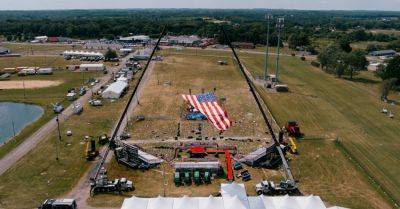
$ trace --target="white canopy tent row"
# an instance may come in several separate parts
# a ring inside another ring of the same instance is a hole
[[[81,57],[91,57],[104,58],[104,55],[102,53],[98,52],[81,51],[64,51],[63,54],[64,57],[68,56]]]
[[[192,197],[184,196],[180,198],[172,198],[159,196],[154,198],[142,198],[136,197],[126,198],[123,203],[121,209],[344,209],[346,208],[336,207],[327,208],[320,197],[311,195],[309,196],[262,196],[264,195],[247,197],[244,185],[242,184],[230,183],[228,184],[221,184],[221,197],[215,197],[211,196],[207,197]]]

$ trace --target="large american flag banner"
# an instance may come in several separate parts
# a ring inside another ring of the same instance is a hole
[[[200,112],[207,117],[207,118],[218,130],[223,131],[227,130],[231,125],[232,124],[228,117],[227,113],[223,110],[221,106],[217,103],[215,95],[212,93],[203,93],[205,94],[189,95],[182,95],[183,99],[187,102],[193,107],[195,111],[199,111]]]

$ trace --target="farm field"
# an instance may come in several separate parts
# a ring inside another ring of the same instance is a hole
[[[62,44],[42,44],[20,43],[2,43],[1,45],[9,49],[14,53],[26,55],[60,55],[63,51],[68,50],[81,50],[83,49],[82,45]]]
[[[21,209],[29,209],[37,207],[44,199],[51,197],[59,197],[68,193],[77,184],[79,180],[92,164],[85,159],[85,151],[86,147],[85,136],[99,137],[102,134],[109,134],[129,98],[126,94],[122,99],[114,101],[104,101],[103,106],[99,107],[91,107],[87,103],[83,104],[84,112],[80,115],[73,115],[60,126],[62,136],[61,143],[58,143],[58,135],[56,130],[52,132],[43,140],[30,152],[11,168],[2,175],[0,177],[1,184],[0,189],[1,193],[0,198],[0,208]],[[74,133],[71,137],[67,137],[65,134],[68,129]],[[56,161],[56,152],[59,148],[59,162]],[[127,94],[132,93],[129,90]]]
[[[66,65],[71,65],[78,64],[82,63],[78,60],[66,60],[61,56],[24,56],[20,57],[1,57],[0,60],[0,71],[4,69],[5,68],[25,67],[49,67],[65,69]]]
[[[91,77],[97,77],[103,75],[95,72],[88,72],[82,73],[76,72],[72,72],[65,70],[55,70],[53,75],[43,75],[19,77],[17,75],[13,75],[10,77],[10,81],[43,81],[41,80],[62,82],[59,85],[47,88],[29,89],[7,89],[0,90],[0,101],[20,102],[39,105],[44,109],[44,115],[38,120],[25,128],[15,137],[6,144],[0,147],[0,158],[17,146],[25,139],[49,120],[54,117],[54,115],[51,104],[59,102],[65,107],[71,103],[65,99],[65,97],[68,89],[73,88],[77,88],[83,85],[88,85],[87,80]],[[37,65],[40,65],[39,60]],[[1,83],[6,81],[0,81]]]
[[[173,157],[173,150],[163,150],[156,147],[167,146],[178,146],[183,140],[187,140],[190,135],[194,136],[193,129],[198,126],[199,121],[189,122],[181,118],[183,102],[180,95],[188,92],[188,88],[192,88],[192,93],[201,93],[201,87],[207,92],[217,88],[216,93],[217,97],[226,96],[225,107],[231,119],[235,121],[232,129],[222,133],[225,138],[238,138],[242,137],[253,139],[253,142],[244,142],[218,139],[218,131],[206,122],[202,122],[204,128],[202,132],[203,137],[209,137],[198,142],[207,142],[230,146],[236,145],[240,154],[247,154],[265,143],[270,141],[255,102],[247,87],[244,79],[228,55],[229,53],[213,51],[211,56],[206,50],[199,50],[197,56],[195,50],[185,50],[183,54],[174,54],[166,50],[163,55],[168,54],[164,61],[157,63],[153,72],[141,95],[140,104],[134,112],[134,116],[143,115],[146,119],[129,125],[129,131],[132,137],[129,142],[136,143],[145,150],[154,155],[169,157]],[[165,162],[158,168],[145,171],[133,170],[117,163],[113,160],[106,165],[110,179],[115,178],[125,177],[133,181],[136,190],[123,196],[111,195],[97,195],[87,201],[92,206],[120,207],[124,197],[129,197],[133,195],[141,197],[155,197],[159,195],[178,197],[185,195],[192,196],[207,196],[218,193],[220,189],[220,183],[226,182],[226,178],[215,179],[208,185],[176,187],[173,181],[173,169],[170,162]],[[280,170],[254,169],[246,167],[252,175],[252,180],[245,183],[248,195],[256,195],[253,185],[264,179],[269,179],[277,181],[281,180],[284,174]],[[181,134],[178,140],[173,140],[176,135],[178,122],[181,122]],[[221,57],[225,57],[229,65],[221,66],[216,63]],[[225,170],[225,160],[223,156],[220,160]],[[165,171],[165,180],[161,173]],[[242,182],[238,177],[236,182]],[[217,140],[212,140],[213,136]]]
[[[399,106],[393,106],[379,101],[379,81],[373,78],[368,72],[364,72],[353,81],[338,79],[312,66],[307,62],[302,62],[298,57],[282,57],[281,81],[289,85],[290,93],[284,94],[271,94],[261,90],[262,95],[265,101],[281,126],[288,120],[298,120],[307,138],[339,139],[344,146],[367,171],[371,175],[395,198],[399,200],[400,188],[399,167],[393,167],[399,160],[398,151],[400,145],[397,141],[399,133],[399,118],[390,119],[379,111],[385,106],[396,115],[400,113]],[[255,56],[249,58],[243,57],[244,62],[253,75],[262,75],[264,61],[263,56]],[[342,195],[337,201],[348,202],[347,195]],[[344,179],[341,173],[337,173],[338,179]],[[301,172],[310,172],[308,168]],[[333,186],[339,182],[331,182]],[[360,190],[360,196],[365,195]]]
[[[373,30],[369,30],[369,32],[377,34],[378,33],[380,33],[389,35],[393,35],[400,36],[400,30],[392,30],[376,29],[371,29]]]
[[[364,42],[359,42],[351,43],[350,45],[353,49],[360,50],[366,50],[368,45],[372,44],[377,45],[385,46],[389,43],[388,42],[384,42],[372,41],[362,41]]]

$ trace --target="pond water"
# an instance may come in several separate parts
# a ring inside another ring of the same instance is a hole
[[[43,115],[44,111],[41,107],[34,105],[30,105],[22,103],[0,102],[0,144],[1,144],[20,132],[24,128],[31,123],[39,119]]]

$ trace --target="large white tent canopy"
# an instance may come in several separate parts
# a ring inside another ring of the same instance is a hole
[[[229,183],[231,184],[221,184],[221,197],[215,197],[211,196],[207,197],[189,197],[185,196],[180,198],[166,198],[162,197],[150,198],[142,198],[134,197],[125,199],[121,209],[344,209],[346,208],[336,207],[327,208],[320,197],[311,195],[309,196],[262,196],[264,195],[248,197],[246,194],[245,188],[243,184]]]

